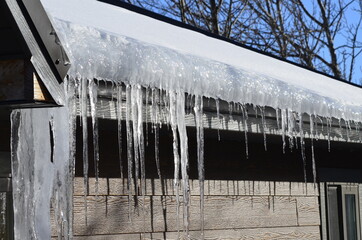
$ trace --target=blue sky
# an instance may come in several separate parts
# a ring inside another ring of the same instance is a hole
[[[354,11],[354,9],[359,9],[359,5],[357,0],[352,3],[347,10],[345,15],[346,19],[349,24],[356,24],[359,19],[360,15],[357,11]],[[354,74],[353,82],[362,85],[362,52],[356,60]],[[337,35],[335,39],[335,45],[337,46],[342,45],[346,42],[345,36],[341,35]],[[314,1],[307,0],[303,1],[310,10],[313,6],[313,2],[317,2],[315,1]],[[361,29],[357,39],[362,42],[362,29]],[[348,66],[348,61],[347,64]]]
[[[354,8],[357,9],[359,8],[358,1],[359,0],[355,0],[353,4],[349,6],[345,15],[346,19],[349,24],[353,24],[357,22],[359,18],[359,14],[355,11],[353,11]],[[354,72],[353,82],[362,85],[362,54],[360,54],[358,58],[356,60]],[[335,45],[337,46],[345,44],[346,41],[345,36],[341,35],[337,35],[335,39]],[[313,2],[316,3],[316,0],[303,0],[308,9],[312,9],[313,7]],[[362,28],[361,30],[358,37],[362,42]],[[348,59],[345,63],[348,68],[349,68],[349,62]],[[326,51],[324,55],[325,55],[327,59],[329,55]],[[339,57],[339,61],[342,61],[342,57],[340,55]],[[165,2],[165,0],[159,0],[160,3]],[[337,3],[337,0],[330,0],[333,2]],[[343,61],[342,64],[343,66]]]

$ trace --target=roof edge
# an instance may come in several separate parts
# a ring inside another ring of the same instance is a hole
[[[252,51],[275,59],[285,62],[304,69],[327,77],[332,79],[355,87],[362,88],[362,86],[352,82],[349,82],[343,79],[335,77],[326,73],[304,66],[300,64],[263,51],[257,49],[231,39],[218,35],[196,27],[165,16],[151,11],[122,1],[116,0],[97,0],[97,1],[108,4],[123,8],[161,21],[168,23],[175,26],[193,31],[203,34],[209,37],[224,41],[232,44]]]

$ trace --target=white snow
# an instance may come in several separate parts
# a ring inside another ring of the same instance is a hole
[[[196,95],[217,98],[231,102],[250,103],[261,106],[268,106],[327,117],[343,118],[347,120],[362,121],[362,89],[334,80],[330,78],[287,63],[190,30],[185,29],[118,7],[92,0],[42,0],[47,11],[54,19],[57,31],[66,46],[73,64],[70,74],[84,77],[104,79],[161,88],[166,90],[183,91]]]

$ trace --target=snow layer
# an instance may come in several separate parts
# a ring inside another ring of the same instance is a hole
[[[288,109],[296,112],[356,121],[362,121],[362,89],[346,84],[290,64],[193,31],[181,28],[131,11],[93,0],[41,0],[47,11],[53,19],[56,29],[70,56],[72,63],[70,75],[88,78],[96,78],[159,88],[172,91],[182,91],[195,95],[222,99],[229,102],[250,103],[261,106],[270,106],[278,109]]]

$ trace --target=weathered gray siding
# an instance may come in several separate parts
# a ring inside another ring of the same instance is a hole
[[[318,196],[318,191],[314,189],[313,184],[308,184],[307,190],[305,183],[287,182],[236,181],[217,180],[206,180],[205,185],[205,233],[206,239],[253,239],[257,240],[282,239],[320,239],[320,220]],[[110,239],[177,239],[176,202],[173,190],[173,181],[169,179],[161,181],[157,179],[147,180],[147,190],[144,202],[141,197],[135,197],[139,207],[135,209],[132,204],[132,221],[129,222],[128,199],[126,187],[128,182],[123,179],[100,179],[98,197],[94,191],[94,179],[90,179],[90,194],[87,198],[87,215],[84,208],[83,187],[83,178],[75,178],[74,212],[74,231],[77,239],[89,239],[93,240]],[[200,235],[199,198],[198,180],[191,180],[191,235],[193,239],[198,239]],[[182,218],[179,225],[182,226]],[[87,216],[87,226],[85,220]]]

